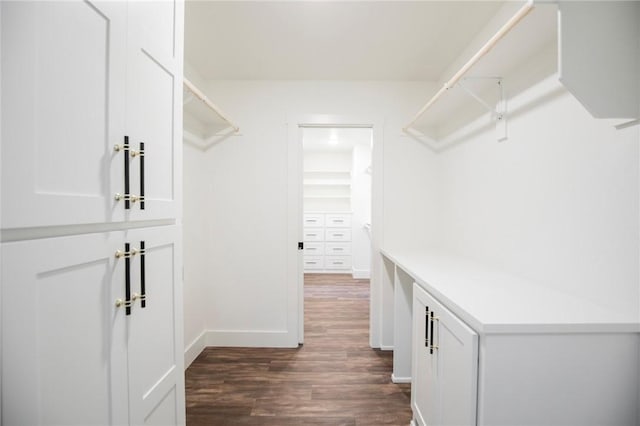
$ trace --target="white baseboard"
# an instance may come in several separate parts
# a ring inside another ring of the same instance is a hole
[[[396,377],[393,373],[391,377],[393,383],[411,383],[411,377]]]
[[[392,351],[394,350],[394,346],[392,345],[381,345],[380,348],[380,350],[385,351]]]
[[[208,330],[206,336],[206,346],[233,347],[291,347],[298,347],[298,339],[297,332],[294,337],[288,331],[266,331],[244,330],[231,331],[227,330]]]
[[[370,279],[370,270],[364,270],[352,269],[352,275],[354,279]]]
[[[188,345],[184,352],[184,365],[185,371],[204,349],[207,346],[205,345],[207,332],[205,329],[201,334]]]

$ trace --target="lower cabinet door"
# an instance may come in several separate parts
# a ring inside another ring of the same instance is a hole
[[[478,364],[478,335],[451,312],[418,285],[414,283],[413,290],[413,337],[412,380],[412,406],[416,420],[423,425],[476,425]]]
[[[424,296],[425,292],[414,283],[413,292],[413,322],[412,327],[413,331],[412,344],[412,369],[411,402],[414,418],[420,426],[437,424],[438,407],[437,378],[437,361],[431,352],[430,325],[430,310],[429,303]]]
[[[134,256],[131,271],[132,292],[136,295],[128,325],[128,340],[130,419],[131,425],[170,425],[185,424],[184,364],[183,357],[182,294],[180,278],[181,253],[178,226],[127,230],[126,240],[140,252]]]
[[[178,226],[163,227],[82,235],[2,244],[2,425],[183,425],[185,420],[182,342],[182,296],[178,273],[181,253]],[[127,281],[131,303],[127,315]]]
[[[105,233],[68,237],[64,237],[2,244],[2,425],[128,425],[126,330],[124,308],[116,308],[115,299],[124,299],[124,264],[113,256],[117,249],[122,249],[121,233]]]

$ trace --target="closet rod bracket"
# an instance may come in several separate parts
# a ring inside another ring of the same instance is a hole
[[[492,120],[495,121],[497,137],[498,143],[507,139],[507,129],[506,124],[507,120],[506,109],[506,101],[503,82],[501,77],[465,77],[456,83],[454,87],[458,87],[460,88],[484,107],[490,112]],[[493,80],[497,86],[498,92],[498,100],[495,107],[481,97],[465,84],[466,81],[471,80],[481,80]]]

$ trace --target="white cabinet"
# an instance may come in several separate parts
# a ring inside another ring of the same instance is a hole
[[[180,2],[68,2],[2,2],[2,9],[2,207],[2,229],[15,228],[174,218],[176,210],[174,177],[181,133],[181,102],[174,102],[182,88],[182,6]],[[127,179],[133,203],[125,210],[125,199],[115,200],[116,194],[125,194]],[[131,149],[116,151],[113,147],[125,144],[125,136]],[[144,155],[139,155],[140,143],[144,143]],[[144,194],[144,203],[138,200]]]
[[[476,425],[477,370],[478,364],[478,335],[418,285],[413,284],[413,308],[412,407],[416,421],[421,425]]]
[[[180,0],[156,2],[73,1],[55,2],[0,2],[2,104],[1,108],[2,150],[1,178],[2,210],[2,265],[1,424],[16,425],[177,425],[185,423],[184,399],[181,272],[182,268],[181,233],[177,191],[181,188],[182,72],[184,3]],[[116,250],[130,255],[115,257]]]
[[[305,227],[303,232],[305,245],[303,266],[305,272],[312,272],[341,273],[351,270],[351,213],[340,213],[314,212],[304,214],[303,221]]]
[[[640,331],[636,312],[622,312],[610,310],[574,295],[566,295],[470,260],[441,252],[402,252],[395,255],[384,252],[386,268],[393,264],[394,306],[394,376],[404,378],[409,364],[411,373],[414,425],[538,426],[543,425],[588,426],[638,425],[640,420],[638,409],[640,366]]]
[[[182,312],[178,278],[173,259],[180,255],[177,227],[162,227],[7,243],[2,245],[2,423],[9,425],[97,425],[151,424],[148,419],[156,419],[162,424],[175,424],[183,421],[184,403],[181,344],[181,329],[176,326]],[[146,249],[128,258],[114,256],[117,250],[125,251],[125,242],[130,242],[130,250],[139,249],[142,240]],[[132,305],[128,316],[125,306],[117,306],[116,300],[126,300],[127,281]]]

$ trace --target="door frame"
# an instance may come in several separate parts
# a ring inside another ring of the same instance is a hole
[[[304,296],[303,251],[298,249],[298,242],[303,240],[303,224],[302,186],[303,174],[302,137],[304,128],[370,128],[372,132],[372,181],[371,196],[372,200],[371,217],[371,250],[370,307],[370,347],[375,348],[381,347],[383,306],[382,289],[382,259],[378,254],[383,241],[383,139],[384,121],[378,117],[342,115],[308,114],[289,117],[287,124],[287,231],[286,243],[287,263],[286,270],[288,295],[287,310],[288,308],[287,324],[291,339],[295,339],[296,344],[304,344]]]

